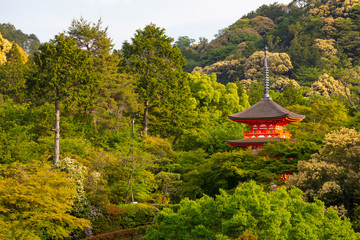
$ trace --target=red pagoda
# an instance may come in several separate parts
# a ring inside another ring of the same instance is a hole
[[[243,139],[235,140],[227,140],[226,142],[231,146],[246,148],[252,147],[252,153],[256,154],[268,141],[283,141],[287,139],[291,140],[291,135],[289,131],[284,131],[282,127],[292,122],[298,122],[305,118],[305,116],[294,113],[282,107],[273,101],[269,95],[269,79],[268,72],[269,62],[267,56],[267,48],[265,48],[264,70],[264,95],[260,101],[244,111],[234,114],[228,116],[230,120],[238,122],[244,123],[250,126],[250,131],[245,131],[243,134]]]

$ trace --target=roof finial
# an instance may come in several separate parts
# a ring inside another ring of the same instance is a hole
[[[266,46],[265,45],[265,50],[264,67],[264,94],[261,100],[270,100],[272,99],[269,95],[269,62],[267,54],[268,47]]]

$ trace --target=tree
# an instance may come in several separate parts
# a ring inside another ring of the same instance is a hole
[[[164,189],[162,200],[162,204],[166,203],[165,202],[166,197],[168,193],[171,189],[171,185],[173,185],[177,183],[179,183],[180,175],[175,173],[161,171],[154,177],[161,182],[161,186],[162,184]]]
[[[179,36],[177,41],[173,44],[177,46],[178,46],[181,51],[185,50],[187,48],[191,47],[191,46],[195,41],[195,39],[192,39],[187,36]]]
[[[250,22],[253,27],[259,34],[263,36],[263,35],[272,30],[275,28],[275,25],[273,21],[267,17],[259,16],[256,17],[251,19],[250,18]]]
[[[110,53],[114,46],[111,39],[107,33],[107,27],[103,28],[101,19],[100,18],[96,24],[94,23],[88,22],[81,17],[79,20],[73,20],[69,29],[67,33],[77,42],[77,46],[82,49],[87,51],[94,59],[95,69],[104,73],[109,67],[111,68],[112,66],[107,66],[107,64],[111,58]],[[115,55],[112,57],[116,57]]]
[[[276,96],[272,96],[274,101],[284,107],[291,106],[297,104],[302,104],[306,103],[306,99],[303,96],[303,89],[298,87],[300,86],[293,80],[295,82],[291,82],[287,85],[283,85],[283,89],[282,92],[274,94]],[[276,87],[281,87],[281,82],[278,86]]]
[[[316,94],[321,95],[328,98],[331,96],[335,95],[339,95],[344,97],[350,95],[350,90],[344,86],[341,81],[339,81],[335,79],[330,75],[326,73],[324,73],[324,74],[320,76],[318,80],[314,82],[311,86],[311,91],[307,94],[311,95],[312,94]]]
[[[122,49],[123,51],[125,65],[127,70],[132,73],[135,73],[137,77],[136,90],[144,104],[144,117],[143,129],[145,136],[149,129],[149,110],[154,107],[160,105],[168,96],[172,86],[176,85],[176,82],[181,82],[184,77],[182,70],[182,67],[186,62],[177,46],[172,46],[173,39],[165,35],[165,29],[160,28],[151,23],[141,30],[137,30],[135,35],[132,39],[132,43],[125,42]],[[180,91],[182,89],[176,89],[176,91]],[[177,92],[177,94],[182,94],[181,92]]]
[[[353,110],[354,110],[359,113],[360,99],[360,83],[359,79],[360,73],[360,68],[358,66],[354,67],[338,68],[333,71],[333,73],[336,78],[341,84],[341,88],[345,89],[344,90],[343,92],[348,100]]]
[[[240,185],[232,195],[222,190],[220,194],[215,197],[215,199],[205,195],[200,199],[194,201],[187,199],[181,201],[179,210],[175,213],[171,208],[166,208],[159,212],[156,217],[156,223],[148,229],[147,234],[144,239],[148,240],[173,239],[179,240],[198,239],[208,239],[212,240],[219,239],[227,240],[234,239],[321,239],[359,239],[359,234],[354,232],[348,219],[341,220],[334,209],[325,209],[324,204],[318,200],[313,203],[308,203],[303,200],[299,189],[293,189],[287,193],[285,187],[280,188],[275,192],[264,191],[262,187],[252,181]]]
[[[279,19],[286,14],[286,10],[285,10],[283,5],[276,2],[275,3],[268,5],[265,4],[261,6],[254,12],[254,11],[242,17],[245,18],[253,18],[257,16],[260,16],[267,17],[274,21],[275,22],[280,21]]]
[[[14,163],[11,165],[1,165],[0,194],[0,226],[4,223],[6,228],[2,228],[1,234],[5,235],[3,239],[62,239],[69,236],[71,232],[77,229],[83,229],[90,225],[88,220],[77,218],[69,214],[73,202],[73,198],[76,194],[76,188],[74,180],[69,179],[65,173],[52,169],[49,165],[40,162],[26,164]],[[3,232],[4,229],[8,231]]]
[[[345,124],[349,119],[348,110],[345,105],[341,102],[337,100],[323,100],[315,97],[309,101],[309,106],[301,105],[297,104],[286,108],[290,111],[305,115],[306,117],[303,121],[287,125],[287,129],[291,132],[295,139],[300,140],[314,141],[320,144],[326,134],[332,130],[337,129]]]
[[[287,53],[268,53],[269,57],[269,64],[270,62],[269,71],[270,73],[275,76],[285,74],[290,70],[293,68],[290,58]],[[265,53],[262,51],[258,51],[254,53],[246,60],[244,67],[245,67],[245,76],[246,78],[257,79],[261,79],[263,75],[263,64]]]
[[[11,42],[4,38],[3,38],[1,34],[0,35],[0,65],[3,65],[7,60],[6,56],[7,54],[10,50],[12,46]]]
[[[33,92],[38,94],[44,99],[55,104],[55,118],[54,129],[55,133],[54,142],[54,165],[59,160],[60,152],[59,144],[60,134],[60,103],[64,101],[77,100],[78,103],[85,103],[91,93],[97,90],[100,85],[101,77],[94,70],[92,62],[88,53],[78,48],[74,40],[61,34],[54,37],[55,39],[40,46],[39,51],[34,54],[34,61],[35,63],[32,75],[28,81],[28,86]]]
[[[235,82],[244,77],[244,68],[243,64],[245,60],[243,59],[235,59],[231,60],[219,61],[209,66],[205,66],[202,70],[198,66],[196,70],[197,71],[199,70],[208,75],[210,75],[214,72],[217,76],[217,81],[225,85],[229,82]]]
[[[213,154],[200,165],[194,167],[190,170],[182,173],[182,178],[183,182],[179,187],[185,197],[194,198],[206,194],[212,197],[219,193],[219,188],[232,193],[239,183],[251,180],[255,180],[267,186],[267,181],[271,179],[275,179],[279,178],[280,174],[296,171],[297,162],[300,156],[309,155],[313,149],[307,149],[307,147],[314,148],[313,144],[293,146],[289,143],[283,144],[273,144],[266,150],[265,154],[270,153],[270,157],[261,155],[257,155],[251,154],[250,150],[244,150],[240,149],[236,150],[229,148],[227,152],[220,152]],[[277,147],[284,148],[289,150],[286,154],[276,149]],[[276,152],[281,154],[281,156],[272,156]],[[193,195],[195,191],[198,195]]]
[[[15,26],[9,23],[2,23],[4,24],[0,24],[0,32],[3,36],[3,37],[7,39],[11,42],[15,42],[17,44],[27,52],[27,54],[32,54],[37,50],[40,45],[40,41],[39,40],[35,34],[27,34],[23,33],[20,29],[16,29]]]
[[[17,102],[24,100],[25,94],[25,76],[27,72],[28,68],[27,62],[28,58],[26,52],[22,49],[16,44],[13,42],[11,48],[2,56],[5,58],[5,62],[2,65],[0,62],[0,93],[11,98]],[[0,51],[0,60],[2,54]],[[3,39],[3,42],[7,39]]]
[[[91,56],[95,71],[101,74],[103,78],[103,85],[93,94],[100,96],[93,101],[88,112],[92,117],[94,128],[96,133],[101,126],[106,130],[115,128],[119,129],[125,124],[121,121],[124,114],[136,112],[141,109],[137,95],[134,91],[134,78],[131,74],[120,73],[118,67],[121,57],[120,52],[113,52],[113,43],[107,32],[108,28],[102,26],[102,21],[100,18],[96,23],[92,23],[81,18],[78,20],[73,20],[67,32],[76,42],[78,47],[88,52]]]
[[[326,206],[337,206],[339,209],[344,208],[349,212],[346,214],[356,221],[356,228],[359,229],[359,217],[354,214],[356,206],[360,204],[360,192],[356,187],[360,180],[360,165],[358,160],[360,155],[360,133],[353,129],[348,129],[343,127],[339,130],[333,131],[325,136],[323,148],[319,152],[319,154],[314,154],[309,161],[299,161],[298,166],[298,173],[290,176],[286,183],[288,187],[294,185],[304,191],[303,195],[307,200],[312,201],[316,198],[323,200]]]

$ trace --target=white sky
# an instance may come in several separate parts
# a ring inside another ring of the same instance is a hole
[[[264,4],[271,4],[275,2],[288,4],[292,0],[179,0],[177,1],[173,0],[0,0],[0,23],[10,23],[27,34],[33,33],[39,38],[41,42],[46,42],[54,38],[55,35],[68,29],[73,19],[78,19],[81,17],[88,21],[95,22],[101,17],[104,27],[108,26],[108,32],[115,45],[115,49],[120,49],[122,44],[125,40],[129,40],[134,36],[136,29],[141,29],[150,23],[154,23],[159,27],[166,28],[166,34],[176,40],[180,36],[188,36],[198,41],[199,37],[203,37],[212,40],[217,32],[233,23],[244,15],[255,10],[260,6]]]

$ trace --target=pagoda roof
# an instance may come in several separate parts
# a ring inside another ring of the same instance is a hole
[[[249,120],[272,119],[281,119],[285,118],[290,121],[299,121],[306,117],[303,115],[297,114],[290,111],[284,108],[270,99],[262,99],[257,103],[252,106],[241,112],[230,115],[228,115],[229,118],[234,121],[239,121],[243,120],[247,121]]]
[[[292,142],[296,141],[292,139],[282,138],[243,138],[245,139],[233,140],[225,140],[226,143],[230,145],[262,145],[270,141],[284,141],[288,140]]]

